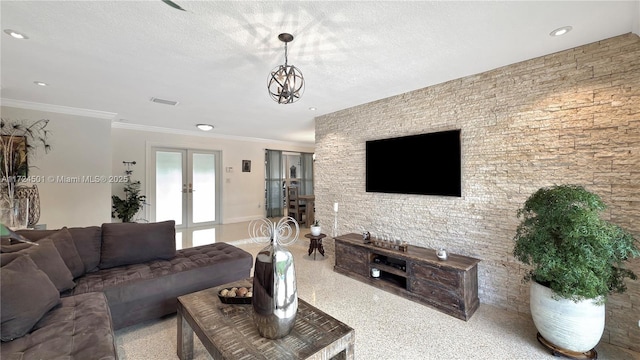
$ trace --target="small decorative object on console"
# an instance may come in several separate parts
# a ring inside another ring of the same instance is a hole
[[[365,240],[365,244],[370,243],[375,246],[388,249],[401,251],[402,252],[408,252],[408,243],[405,241],[386,239],[383,235],[382,239],[376,238],[370,238],[370,241]]]
[[[447,260],[448,256],[446,250],[442,248],[440,248],[440,249],[436,251],[436,255],[438,258],[438,259],[443,261]]]
[[[365,244],[370,243],[371,241],[371,235],[369,231],[364,231],[362,235],[363,235],[363,240]]]
[[[376,268],[371,268],[371,276],[374,278],[379,278],[380,276],[380,270]]]

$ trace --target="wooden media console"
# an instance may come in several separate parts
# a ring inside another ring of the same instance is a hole
[[[334,271],[364,282],[384,290],[434,308],[462,320],[468,320],[479,306],[478,291],[477,264],[481,260],[461,255],[449,254],[447,261],[438,260],[435,250],[409,245],[406,252],[365,244],[361,234],[351,233],[335,237],[335,262]],[[379,269],[379,277],[373,278],[371,269]]]

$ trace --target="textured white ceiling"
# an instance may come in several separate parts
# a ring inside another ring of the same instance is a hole
[[[159,0],[137,1],[4,1],[0,3],[2,29],[12,29],[29,35],[29,40],[16,40],[1,32],[1,95],[5,104],[28,102],[116,113],[114,120],[125,127],[147,126],[194,131],[196,123],[209,123],[215,126],[214,134],[314,144],[314,117],[346,108],[630,32],[640,33],[640,1],[422,1],[382,2],[339,1],[283,2],[194,1],[174,0],[188,11],[175,10]],[[284,62],[284,47],[277,37],[280,32],[290,32],[296,38],[289,45],[289,62],[302,70],[306,81],[305,95],[296,104],[279,105],[269,98],[266,87],[268,71]],[[565,25],[572,25],[574,30],[562,37],[548,36],[552,30]],[[150,97],[179,101],[179,106],[173,107],[149,102]],[[49,83],[48,88],[33,85],[35,80]]]

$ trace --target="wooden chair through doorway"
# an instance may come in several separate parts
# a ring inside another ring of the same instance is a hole
[[[300,225],[304,224],[306,220],[306,204],[299,199],[299,189],[293,186],[289,186],[287,190],[288,214],[292,218],[296,219]]]

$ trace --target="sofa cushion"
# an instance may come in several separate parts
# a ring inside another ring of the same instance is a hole
[[[100,261],[101,241],[101,227],[97,226],[91,226],[89,227],[75,227],[67,228],[76,246],[76,249],[85,266],[85,272],[89,272],[97,270]],[[57,230],[20,230],[16,232],[30,240],[35,241],[42,239],[57,232]]]
[[[216,243],[198,247],[178,250],[176,256],[168,260],[157,260],[100,270],[86,275],[78,279],[77,287],[62,296],[98,291],[104,292],[108,299],[112,315],[113,324],[116,329],[132,325],[143,321],[160,317],[176,311],[176,298],[182,295],[249,277],[253,261],[251,254],[235,246],[224,243]]]
[[[94,292],[65,298],[61,300],[60,306],[56,307],[50,311],[37,323],[29,334],[10,342],[2,343],[0,358],[4,359],[36,360],[47,359],[87,359],[116,360],[117,356],[109,307],[103,293]]]
[[[174,257],[176,253],[175,234],[175,221],[171,220],[157,223],[106,223],[102,225],[102,237],[101,258],[99,268],[104,269],[124,265],[135,264],[157,259],[170,259]]]
[[[2,341],[8,341],[23,336],[30,331],[43,315],[60,302],[59,292],[46,274],[40,270],[29,256],[24,254],[18,256],[0,269],[0,319],[1,325],[0,332]]]
[[[73,276],[67,267],[51,239],[44,239],[37,242],[37,245],[33,245],[25,249],[19,251],[8,253],[2,253],[0,256],[0,264],[6,264],[12,261],[21,255],[25,254],[29,255],[38,268],[45,273],[60,292],[71,289],[76,285],[73,281]]]
[[[3,253],[8,253],[15,252],[26,249],[32,246],[32,244],[31,243],[27,243],[19,242],[19,243],[3,245],[0,245],[0,252]]]
[[[47,237],[52,240],[60,255],[75,279],[85,273],[85,266],[77,250],[76,246],[70,233],[66,227]]]
[[[98,266],[100,261],[101,243],[102,242],[101,227],[97,226],[92,226],[88,227],[82,227],[70,228],[68,229],[76,245],[77,250],[85,265],[85,272],[90,272],[98,270]]]

